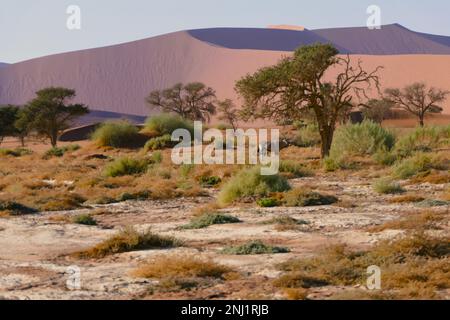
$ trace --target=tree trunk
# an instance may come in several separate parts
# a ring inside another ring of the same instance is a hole
[[[419,121],[420,127],[424,127],[424,115],[420,115],[422,116],[419,116]]]
[[[51,139],[51,143],[52,147],[55,147],[53,148],[57,147],[57,138],[58,140],[57,134],[56,132],[52,132],[50,139]]]
[[[320,130],[321,140],[321,155],[322,159],[326,158],[330,153],[330,151],[332,144],[334,132],[334,128],[330,126],[325,126]]]

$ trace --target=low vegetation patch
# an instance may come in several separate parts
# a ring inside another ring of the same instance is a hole
[[[104,147],[123,148],[129,148],[133,147],[140,138],[138,130],[136,126],[127,121],[123,120],[121,121],[109,121],[104,123],[92,134],[91,139],[96,142],[100,146]]]
[[[397,194],[405,192],[405,191],[401,186],[400,184],[388,178],[381,178],[374,183],[373,187],[376,192],[382,194]]]
[[[280,164],[279,168],[279,172],[287,178],[289,179],[292,178],[298,178],[307,177],[312,175],[312,171],[306,167],[302,164],[294,161],[290,161],[289,160],[285,161],[281,161]]]
[[[175,130],[180,129],[185,129],[189,131],[192,137],[194,128],[192,122],[188,121],[177,115],[164,113],[158,115],[152,116],[146,120],[144,131],[155,133],[155,134],[160,136],[167,135],[171,135]]]
[[[430,152],[434,149],[442,147],[446,147],[450,146],[450,126],[448,127],[421,127],[417,128],[411,133],[400,138],[395,147],[395,152],[398,156],[403,157],[408,157],[412,156],[415,152]]]
[[[147,171],[149,164],[148,160],[125,157],[118,159],[113,162],[106,167],[104,171],[104,175],[108,177],[114,177],[130,175],[137,175],[145,173]]]
[[[314,286],[337,285],[351,286],[356,285],[364,285],[367,277],[367,266],[378,265],[383,271],[382,275],[383,291],[390,293],[396,298],[439,298],[438,291],[450,287],[450,280],[448,276],[450,257],[450,238],[435,238],[419,233],[414,233],[398,239],[383,241],[368,251],[354,251],[343,245],[339,245],[328,248],[315,257],[306,259],[294,259],[281,264],[280,269],[287,272],[275,281],[276,285],[283,288],[309,288]]]
[[[145,263],[136,269],[133,273],[134,276],[142,278],[154,278],[158,279],[165,278],[187,278],[185,277],[194,278],[196,277],[201,278],[223,278],[225,274],[232,272],[231,268],[216,263],[211,260],[187,255],[170,255],[166,256],[160,256],[153,259],[147,263]]]
[[[46,151],[44,155],[44,159],[48,159],[54,157],[61,157],[65,155],[65,154],[69,152],[73,152],[79,150],[81,147],[79,145],[73,144],[75,145],[69,145],[61,147],[54,147]]]
[[[153,138],[148,141],[147,142],[144,147],[144,152],[154,151],[169,148],[174,146],[174,142],[172,142],[171,137],[171,135],[164,135],[162,136]]]
[[[279,206],[281,204],[279,200],[274,198],[263,198],[256,201],[257,205],[261,207],[267,207],[265,208],[275,207]]]
[[[409,203],[414,203],[421,202],[426,199],[425,198],[415,195],[405,195],[401,196],[398,196],[388,200],[390,201],[388,202],[396,204]]]
[[[298,220],[294,218],[284,215],[285,216],[276,217],[267,221],[264,222],[264,224],[271,224],[275,225],[275,230],[282,232],[283,231],[293,231],[298,230],[302,227],[301,226],[307,225],[310,223],[304,220]]]
[[[153,233],[150,229],[144,232],[140,232],[133,228],[129,227],[122,230],[108,239],[91,248],[81,252],[76,253],[75,256],[82,258],[102,258],[106,256],[124,252],[153,249],[162,249],[175,247],[181,245],[180,241],[172,237],[163,236]]]
[[[324,195],[317,192],[312,191],[308,189],[301,188],[297,188],[282,194],[282,202],[284,206],[291,207],[321,206],[322,205],[330,205],[339,202],[337,198],[331,195]]]
[[[28,155],[31,155],[33,152],[30,150],[25,148],[21,148],[11,149],[0,148],[0,156],[5,156],[20,157]]]
[[[280,247],[272,246],[265,244],[262,241],[258,240],[256,241],[251,241],[239,246],[233,246],[225,248],[222,251],[223,254],[236,255],[248,255],[269,254],[287,253],[291,251],[285,247]]]
[[[0,216],[17,216],[22,215],[33,214],[37,212],[37,210],[16,202],[12,201],[0,201]]]
[[[97,222],[91,215],[87,214],[81,214],[83,215],[78,215],[73,218],[73,223],[78,224],[90,226],[94,226],[97,225]]]
[[[367,230],[370,232],[381,232],[385,230],[410,230],[421,231],[433,229],[438,229],[437,223],[438,223],[444,219],[444,215],[441,213],[430,211],[425,211],[417,213],[412,213],[398,220],[390,221],[378,226],[372,227]]]
[[[206,213],[201,215],[200,215],[193,218],[190,223],[182,227],[184,229],[198,229],[207,228],[208,226],[220,224],[229,224],[242,222],[239,219],[233,216],[214,213]]]
[[[422,153],[415,153],[412,157],[404,159],[403,161],[394,166],[393,171],[395,177],[402,179],[407,179],[415,176],[419,174],[425,174],[429,173],[431,169],[442,170],[446,170],[448,167],[447,161],[439,156],[433,156],[428,154]]]
[[[282,192],[290,189],[290,186],[287,180],[283,177],[279,175],[273,175],[269,176],[261,175],[259,166],[249,169],[245,169],[241,171],[227,182],[224,186],[218,197],[219,203],[224,205],[229,204],[236,200],[247,197],[250,198],[257,198],[266,196],[273,192]]]
[[[78,194],[72,193],[66,194],[58,194],[54,196],[46,198],[40,199],[38,201],[40,211],[63,211],[74,210],[82,207],[86,199]]]

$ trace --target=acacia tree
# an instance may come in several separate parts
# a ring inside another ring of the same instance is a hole
[[[424,125],[424,121],[426,113],[441,113],[444,109],[438,105],[436,105],[445,101],[447,96],[450,92],[432,87],[428,88],[425,83],[414,83],[403,88],[404,89],[390,88],[385,90],[386,99],[394,104],[398,108],[405,110],[414,115],[419,119],[419,123],[422,128]]]
[[[231,125],[234,130],[238,129],[237,128],[237,123],[239,116],[239,112],[235,105],[231,99],[226,99],[226,100],[218,102],[218,110],[220,113],[219,120],[224,121]]]
[[[36,92],[37,97],[28,103],[24,109],[18,121],[23,129],[32,130],[50,140],[52,147],[56,147],[58,138],[62,132],[70,127],[75,119],[89,113],[88,107],[82,104],[68,104],[68,101],[73,100],[76,95],[75,90],[59,87],[49,87]]]
[[[300,120],[309,109],[313,111],[319,128],[321,139],[321,155],[326,158],[329,154],[338,118],[351,107],[354,97],[367,96],[365,92],[375,85],[379,90],[379,79],[377,74],[381,66],[370,72],[363,70],[361,60],[354,67],[349,56],[339,58],[337,49],[328,44],[316,44],[297,49],[292,57],[287,57],[281,60],[277,65],[263,68],[252,75],[248,75],[236,83],[236,90],[244,98],[244,113],[247,117],[272,119],[278,122],[288,119],[295,120]],[[338,72],[333,82],[326,82],[323,75],[331,68],[336,68]]]
[[[210,117],[216,113],[216,95],[213,89],[200,82],[195,82],[184,85],[180,83],[170,88],[160,91],[153,91],[146,99],[147,103],[153,106],[159,107],[162,111],[175,113],[186,119],[204,121],[210,121]]]
[[[17,106],[9,105],[5,105],[7,106],[0,106],[0,144],[2,143],[4,138],[8,136],[16,136],[17,131],[15,125],[15,121],[17,120],[19,109]]]

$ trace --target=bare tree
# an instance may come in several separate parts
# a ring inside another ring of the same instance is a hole
[[[202,83],[197,82],[184,85],[180,83],[170,88],[160,91],[152,91],[146,100],[151,106],[155,106],[161,108],[162,111],[175,113],[186,119],[205,121],[210,121],[210,117],[216,113],[216,98],[215,91],[211,88]]]
[[[218,102],[218,109],[220,113],[219,120],[224,121],[231,125],[234,130],[238,129],[237,128],[237,124],[239,116],[239,112],[235,105],[231,99],[226,99],[226,100]]]
[[[447,96],[450,92],[432,87],[428,88],[425,83],[414,83],[403,88],[404,89],[390,88],[385,90],[386,99],[394,104],[398,108],[405,110],[414,115],[419,119],[419,123],[422,128],[424,125],[424,121],[426,113],[441,113],[444,109],[437,104],[445,101]]]

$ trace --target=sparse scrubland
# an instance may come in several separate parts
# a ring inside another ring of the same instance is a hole
[[[281,150],[280,174],[272,176],[261,176],[259,167],[240,165],[173,165],[170,160],[170,148],[156,151],[151,148],[105,147],[93,142],[76,147],[62,146],[63,153],[52,156],[37,150],[19,154],[5,152],[0,155],[1,170],[0,181],[0,230],[5,234],[15,219],[37,219],[49,228],[62,227],[87,228],[83,233],[100,234],[93,240],[79,238],[82,243],[56,252],[53,263],[57,265],[61,257],[85,268],[113,268],[107,281],[129,278],[130,290],[120,289],[121,294],[136,298],[207,298],[211,291],[220,292],[219,297],[236,298],[337,299],[448,299],[449,282],[448,209],[450,202],[448,137],[444,134],[435,135],[431,144],[424,136],[431,132],[446,132],[447,128],[428,128],[392,133],[372,123],[339,127],[329,159],[318,160],[320,150],[316,147],[291,146]],[[382,290],[366,290],[367,266],[376,265],[382,270]],[[381,163],[374,156],[381,150],[395,160]],[[338,164],[331,172],[325,164],[331,158]],[[148,135],[148,139],[161,138],[167,131]],[[414,152],[404,152],[406,144],[415,145]],[[76,243],[79,236],[76,231],[69,240]],[[143,277],[152,282],[136,285]],[[40,290],[37,283],[33,290]]]
[[[104,123],[94,131],[91,141],[57,147],[57,137],[68,125],[64,122],[47,124],[48,111],[35,120],[31,114],[50,107],[73,118],[88,111],[84,105],[62,106],[51,99],[57,93],[75,97],[75,91],[62,88],[50,88],[41,92],[22,120],[30,125],[15,128],[33,130],[51,142],[53,148],[48,151],[13,148],[0,150],[0,272],[9,275],[0,281],[0,298],[58,298],[206,299],[450,299],[449,273],[450,127],[423,127],[419,129],[388,129],[372,121],[344,125],[355,86],[362,96],[371,87],[379,85],[378,68],[368,71],[351,68],[351,57],[341,58],[333,46],[316,44],[298,49],[293,56],[237,81],[236,90],[243,97],[242,120],[268,118],[284,125],[279,174],[261,176],[261,167],[252,165],[175,165],[171,160],[171,133],[180,127],[192,133],[194,120],[208,121],[216,113],[217,103],[214,90],[201,83],[178,84],[171,88],[150,93],[146,102],[170,114],[151,116],[141,128],[124,120]],[[81,267],[82,273],[81,290],[71,291],[65,288],[68,265]],[[367,289],[367,269],[371,265],[381,269],[381,289]],[[233,104],[226,101],[218,104],[230,124],[235,125]],[[332,67],[342,68],[336,81],[324,83],[322,77]],[[403,95],[402,91],[388,90],[391,103]],[[417,116],[423,126],[427,110]],[[442,91],[434,102],[441,102],[447,94]],[[288,101],[288,111],[278,107]],[[274,75],[278,81],[266,83]]]

